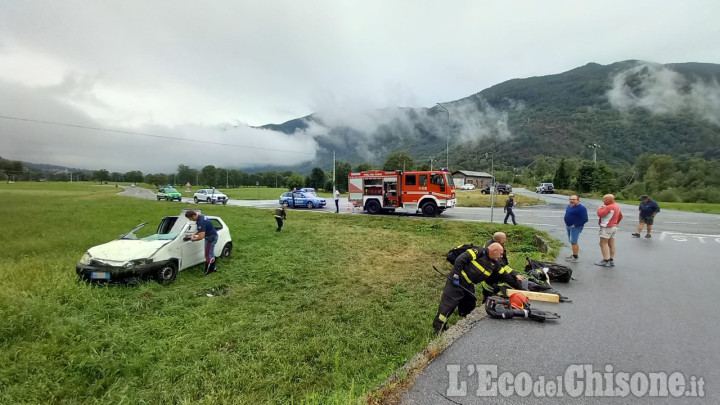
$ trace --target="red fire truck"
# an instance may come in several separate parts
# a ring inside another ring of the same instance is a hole
[[[424,216],[437,216],[446,209],[454,207],[457,203],[454,183],[451,173],[447,170],[403,172],[399,171],[378,171],[355,172],[349,174],[349,202],[371,214],[377,214],[385,212],[394,212],[397,208],[412,213],[422,212]]]

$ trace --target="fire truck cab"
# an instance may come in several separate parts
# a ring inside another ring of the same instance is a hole
[[[401,209],[410,213],[422,212],[424,216],[437,216],[446,209],[454,207],[457,203],[454,183],[451,173],[446,170],[404,172],[400,171],[379,171],[358,172],[349,174],[349,202],[371,214],[377,214],[387,212],[393,212],[397,209]]]

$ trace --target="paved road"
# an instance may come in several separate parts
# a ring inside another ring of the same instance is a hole
[[[480,371],[497,367],[497,375],[507,372],[524,382],[526,377],[556,381],[558,376],[563,376],[563,397],[547,398],[531,393],[523,397],[524,392],[504,391],[509,397],[501,396],[501,386],[489,402],[496,403],[687,403],[720,403],[720,371],[717,366],[720,352],[720,327],[715,310],[720,283],[717,270],[720,242],[720,216],[663,210],[657,217],[652,239],[635,239],[630,237],[637,224],[637,206],[621,206],[625,216],[617,240],[616,268],[602,268],[592,264],[600,258],[594,211],[601,201],[583,200],[592,217],[580,238],[581,262],[574,265],[576,281],[555,287],[575,301],[567,304],[533,304],[538,308],[561,313],[562,320],[541,324],[525,320],[505,320],[483,319],[430,364],[403,398],[402,404],[470,404],[488,402],[488,398],[478,397]],[[555,237],[566,240],[562,219],[567,201],[567,196],[547,195],[548,206],[515,210],[518,221],[547,231]],[[668,393],[660,392],[661,397],[648,397],[649,393],[638,399],[633,394],[643,394],[643,383],[649,372],[682,373],[688,385],[678,392],[691,391],[693,380],[699,394],[699,380],[703,383],[705,398],[673,397]],[[602,384],[606,370],[613,383],[608,391],[624,394],[625,371],[635,384],[626,398],[588,396],[581,390],[579,398],[572,398],[573,388],[584,388],[565,375],[571,365],[582,365],[597,374],[601,391],[609,386]],[[476,220],[488,220],[489,210],[475,210]],[[447,217],[463,218],[466,209],[458,209]],[[561,250],[560,258],[571,254],[567,246]],[[462,382],[467,390],[451,390]],[[467,366],[475,366],[471,375]]]

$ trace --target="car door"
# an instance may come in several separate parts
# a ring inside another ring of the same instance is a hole
[[[180,270],[185,269],[205,261],[204,251],[205,241],[189,241],[182,241],[181,252],[181,263]],[[195,222],[189,222],[184,229],[183,236],[188,237],[195,233],[197,229]]]
[[[300,207],[305,206],[305,205],[307,201],[307,197],[302,193],[294,193],[295,207]]]

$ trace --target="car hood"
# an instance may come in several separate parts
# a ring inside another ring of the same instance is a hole
[[[150,241],[140,240],[116,240],[93,247],[88,250],[93,259],[98,260],[123,263],[127,261],[135,259],[148,258],[158,251],[163,246],[170,242],[170,240],[154,240]]]

